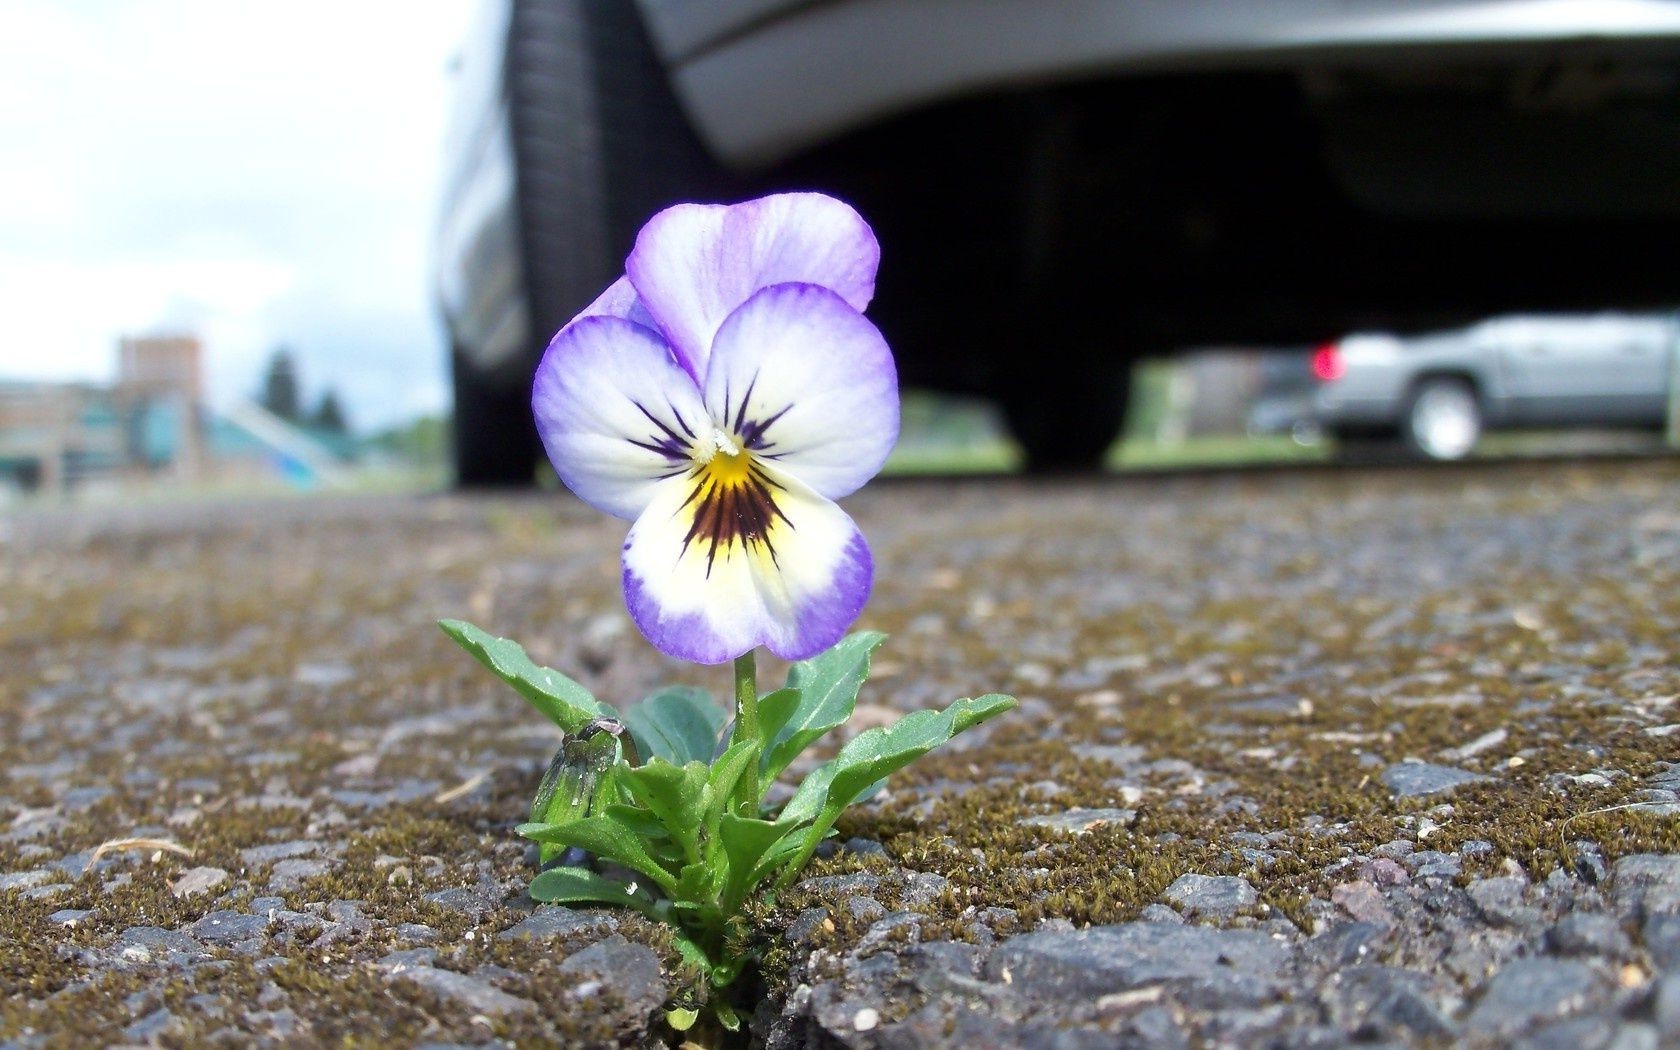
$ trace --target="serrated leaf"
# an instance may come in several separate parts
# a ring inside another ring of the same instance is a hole
[[[558,867],[542,872],[531,882],[528,892],[532,899],[547,903],[599,902],[641,909],[652,904],[652,899],[644,895],[638,895],[620,883],[585,869],[573,867]]]
[[[708,775],[708,767],[697,761],[679,767],[657,756],[640,767],[619,772],[618,782],[632,798],[657,818],[663,830],[680,848],[688,861],[699,861],[699,834],[703,823]]]
[[[801,835],[801,849],[781,878],[785,882],[828,832],[841,812],[877,783],[968,728],[1016,706],[1016,699],[998,693],[975,698],[961,698],[942,711],[923,710],[907,714],[890,726],[871,728],[847,743],[833,759],[812,771],[783,811],[782,818],[803,820],[815,810],[815,820]]]
[[[600,702],[581,685],[557,671],[534,663],[519,644],[509,639],[494,636],[467,622],[458,620],[443,620],[438,623],[441,630],[493,673],[509,684],[537,710],[567,733],[575,733],[591,720],[598,717],[616,717],[616,713],[611,707]]]
[[[849,805],[872,785],[976,724],[1016,706],[1015,698],[999,694],[990,694],[977,698],[961,698],[942,711],[919,711],[906,715],[890,726],[868,729],[843,746],[833,761],[835,769],[824,810],[832,810]]]
[[[765,780],[773,780],[810,744],[848,719],[853,711],[859,691],[868,674],[871,654],[887,639],[883,633],[864,631],[847,636],[830,649],[807,660],[795,663],[789,669],[787,688],[798,691],[798,700],[765,752],[761,767]]]
[[[692,761],[709,762],[713,755],[718,737],[728,716],[703,690],[686,686],[662,688],[628,709],[623,719],[644,762],[657,755],[678,767]]]
[[[540,843],[556,843],[579,848],[648,876],[669,896],[676,896],[674,879],[650,854],[638,835],[613,817],[612,810],[618,807],[609,807],[608,814],[588,816],[565,824],[522,824],[516,829],[519,834]]]

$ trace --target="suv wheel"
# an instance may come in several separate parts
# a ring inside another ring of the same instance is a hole
[[[1441,377],[1422,381],[1411,394],[1404,417],[1405,434],[1410,447],[1420,455],[1439,461],[1459,460],[1468,455],[1479,441],[1482,429],[1481,406],[1473,388],[1465,380]]]

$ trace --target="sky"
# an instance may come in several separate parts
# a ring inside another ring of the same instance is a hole
[[[0,379],[112,380],[119,335],[192,332],[204,340],[210,402],[219,406],[256,395],[271,351],[281,343],[294,349],[306,397],[335,388],[356,430],[376,429],[448,407],[446,354],[428,287],[452,64],[477,5],[473,0],[293,0],[278,4],[199,0],[0,0]]]

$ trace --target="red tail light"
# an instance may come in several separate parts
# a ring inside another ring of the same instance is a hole
[[[1336,343],[1330,342],[1319,346],[1312,354],[1311,367],[1314,377],[1323,382],[1330,382],[1341,378],[1345,373],[1345,362]]]

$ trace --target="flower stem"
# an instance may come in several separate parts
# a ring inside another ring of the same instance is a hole
[[[755,657],[751,649],[735,659],[734,666],[736,717],[733,743],[748,740],[757,741],[759,736],[759,720]],[[749,816],[757,817],[759,763],[756,756],[738,782],[736,796],[737,808]]]

